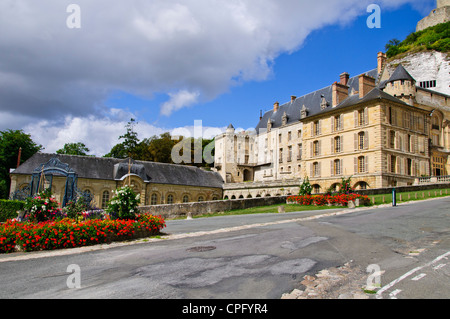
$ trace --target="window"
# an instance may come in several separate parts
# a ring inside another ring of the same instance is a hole
[[[157,205],[158,203],[158,198],[157,194],[152,194],[151,197],[151,203],[149,204],[153,205]]]
[[[319,156],[320,154],[320,145],[319,141],[314,141],[313,144],[313,156]]]
[[[342,124],[342,115],[339,115],[334,117],[334,131],[338,131],[343,129]]]
[[[283,148],[280,148],[279,153],[279,163],[282,163],[283,161]]]
[[[282,141],[282,134],[279,134],[279,143],[283,142]]]
[[[359,157],[358,158],[358,173],[365,173],[366,171],[366,158],[363,156]]]
[[[318,162],[314,162],[312,165],[312,175],[313,177],[317,177],[320,176],[320,164]]]
[[[342,161],[338,159],[336,160],[334,160],[333,165],[333,175],[341,175]]]
[[[203,202],[204,201],[204,197],[203,196],[199,196],[198,198],[198,202]]]
[[[109,191],[104,191],[102,195],[102,209],[105,209],[107,206],[110,196],[110,195]]]
[[[420,85],[421,88],[432,88],[436,87],[436,80],[432,80],[428,81],[421,81],[419,85]]]
[[[364,110],[359,110],[358,113],[358,125],[361,126],[365,125],[365,114]]]
[[[411,159],[407,159],[407,168],[406,166],[407,171],[408,172],[406,172],[408,176],[412,176],[412,161]]]
[[[184,204],[185,203],[188,203],[189,201],[189,196],[188,195],[184,195],[182,200]]]
[[[302,158],[302,144],[298,144],[298,151],[297,160],[301,160]]]
[[[290,131],[288,133],[288,141],[291,141],[292,135]]]
[[[364,132],[360,132],[359,134],[358,132],[358,149],[361,150],[365,149],[365,143],[366,137]]]
[[[171,194],[170,193],[167,197],[167,204],[173,204],[174,200],[174,196]]]
[[[392,149],[396,148],[395,147],[395,131],[390,131],[389,136],[389,147]]]
[[[407,152],[411,152],[412,148],[411,143],[412,143],[412,139],[411,135],[407,135]]]
[[[317,121],[313,123],[313,136],[317,136],[321,134],[320,131],[321,133],[320,125],[320,121]]]
[[[288,156],[287,161],[290,162],[292,161],[292,146],[289,146],[288,149]]]
[[[391,154],[390,170],[391,173],[396,173],[397,160],[396,156],[392,156]]]
[[[334,138],[334,152],[336,153],[340,153],[341,151],[341,137],[339,136]]]

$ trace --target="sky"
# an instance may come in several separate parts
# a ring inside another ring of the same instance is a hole
[[[52,153],[69,143],[82,142],[89,148],[91,155],[104,156],[126,131],[125,126],[132,117],[138,124],[134,127],[140,140],[169,131],[173,135],[193,135],[194,124],[202,125],[204,138],[209,138],[223,131],[230,124],[239,129],[252,129],[258,124],[260,112],[270,110],[275,102],[288,102],[292,94],[299,97],[332,84],[343,71],[354,77],[377,67],[377,52],[384,51],[386,43],[393,38],[402,40],[415,29],[417,22],[429,14],[436,4],[434,0],[203,0],[59,0],[1,0],[0,6],[0,131],[21,129],[44,147],[44,152]],[[367,20],[375,12],[367,9],[372,3],[380,7],[380,28],[369,28]]]

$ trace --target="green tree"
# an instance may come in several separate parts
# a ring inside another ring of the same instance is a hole
[[[312,191],[312,187],[309,181],[309,179],[310,178],[306,177],[303,182],[300,186],[299,196],[311,195]]]
[[[117,144],[113,147],[109,153],[104,156],[105,157],[123,158],[130,157],[137,159],[137,147],[139,143],[138,135],[134,128],[137,123],[132,117],[125,127],[126,127],[126,133],[120,136],[118,140],[125,140],[121,143]]]
[[[84,143],[79,142],[77,143],[66,143],[63,148],[56,151],[57,154],[76,155],[81,155],[85,156],[90,150],[88,149]]]
[[[19,149],[21,149],[21,159],[20,163],[22,163],[39,151],[43,149],[42,145],[38,145],[32,140],[30,135],[25,133],[21,130],[7,130],[5,131],[0,131],[0,198],[9,198],[9,193],[10,183],[9,170],[12,168],[16,168],[18,159]]]

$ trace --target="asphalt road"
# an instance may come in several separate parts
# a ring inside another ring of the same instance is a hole
[[[125,298],[154,299],[278,299],[285,293],[300,287],[304,276],[317,274],[321,270],[342,265],[350,261],[357,267],[364,270],[370,265],[377,265],[381,272],[378,293],[369,298],[416,298],[450,298],[450,264],[448,260],[450,256],[450,197],[392,207],[384,207],[359,210],[343,210],[219,217],[203,219],[168,221],[164,232],[168,234],[159,239],[62,251],[4,255],[0,256],[0,298],[7,299],[34,298],[45,299],[82,298],[119,299]],[[76,286],[78,277],[80,286]]]

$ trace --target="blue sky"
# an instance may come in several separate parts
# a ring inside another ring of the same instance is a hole
[[[378,51],[384,51],[385,43],[394,38],[403,39],[414,30],[418,21],[427,15],[435,6],[435,0],[340,0],[325,0],[313,2],[304,0],[260,0],[257,5],[249,0],[224,1],[188,0],[117,1],[113,7],[105,0],[88,1],[48,0],[39,3],[29,0],[0,3],[0,28],[5,31],[0,36],[0,129],[23,129],[48,152],[54,152],[68,142],[83,142],[98,156],[104,155],[117,143],[127,121],[133,116],[138,122],[137,130],[141,139],[176,129],[193,126],[195,120],[201,120],[204,127],[224,128],[231,123],[237,128],[247,129],[257,127],[260,111],[269,111],[276,101],[283,103],[289,101],[291,95],[301,96],[332,84],[343,71],[355,76],[376,68]],[[74,2],[80,6],[81,29],[64,28],[67,5]],[[381,29],[367,28],[367,4],[376,3],[381,6]]]

